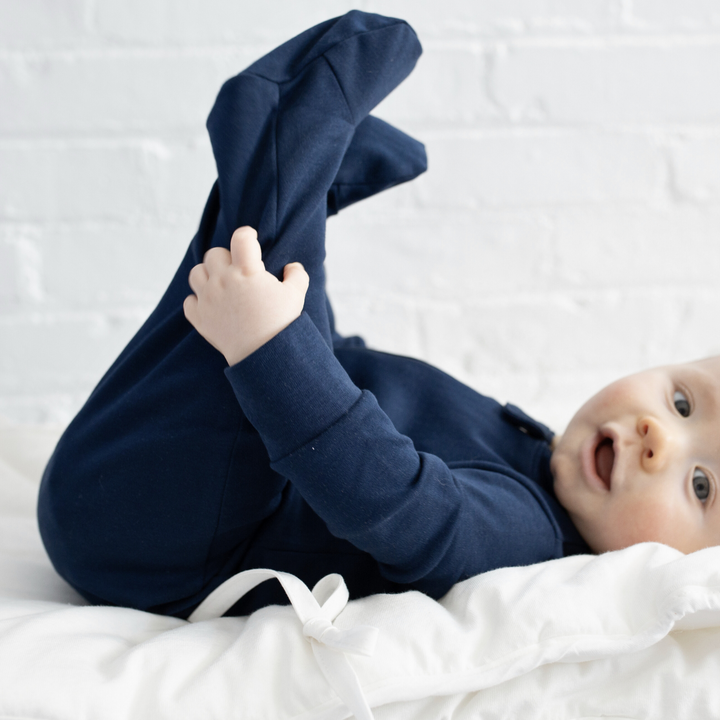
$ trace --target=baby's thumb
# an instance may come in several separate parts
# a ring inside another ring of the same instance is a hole
[[[283,283],[291,286],[301,293],[304,296],[309,286],[309,276],[302,264],[298,262],[288,264],[284,268],[283,279]]]

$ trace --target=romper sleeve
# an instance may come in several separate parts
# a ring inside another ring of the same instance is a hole
[[[397,583],[409,584],[439,598],[457,581],[501,565],[525,564],[563,555],[552,520],[528,488],[490,465],[450,467],[436,455],[417,451],[411,439],[399,433],[372,393],[360,389],[353,383],[308,316],[304,314],[249,357],[225,371],[244,413],[263,438],[273,469],[289,479],[315,512],[324,520],[330,532],[373,556],[385,577]]]

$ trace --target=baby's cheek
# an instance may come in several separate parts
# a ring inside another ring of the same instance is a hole
[[[682,525],[677,516],[676,509],[662,497],[653,498],[649,497],[630,497],[618,507],[613,529],[618,541],[618,549],[643,542],[658,542],[677,547],[682,535],[681,530]]]
[[[627,405],[632,402],[635,392],[634,383],[630,382],[626,377],[605,387],[595,398],[596,402],[601,406],[603,411],[612,411],[613,415],[621,413],[625,410]]]

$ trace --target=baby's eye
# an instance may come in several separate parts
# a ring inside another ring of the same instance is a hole
[[[688,417],[691,412],[691,408],[690,403],[685,394],[681,391],[675,391],[673,397],[673,402],[676,409],[680,415],[684,417]]]
[[[701,469],[697,468],[694,471],[692,480],[693,484],[693,489],[698,499],[704,502],[709,497],[710,485],[710,481],[706,474]]]

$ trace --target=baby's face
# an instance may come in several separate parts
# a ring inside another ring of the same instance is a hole
[[[664,543],[685,553],[720,544],[720,356],[695,362],[652,369],[624,378],[606,387],[579,409],[555,447],[551,460],[556,495],[589,546],[596,552],[620,549],[639,542],[652,541]]]

